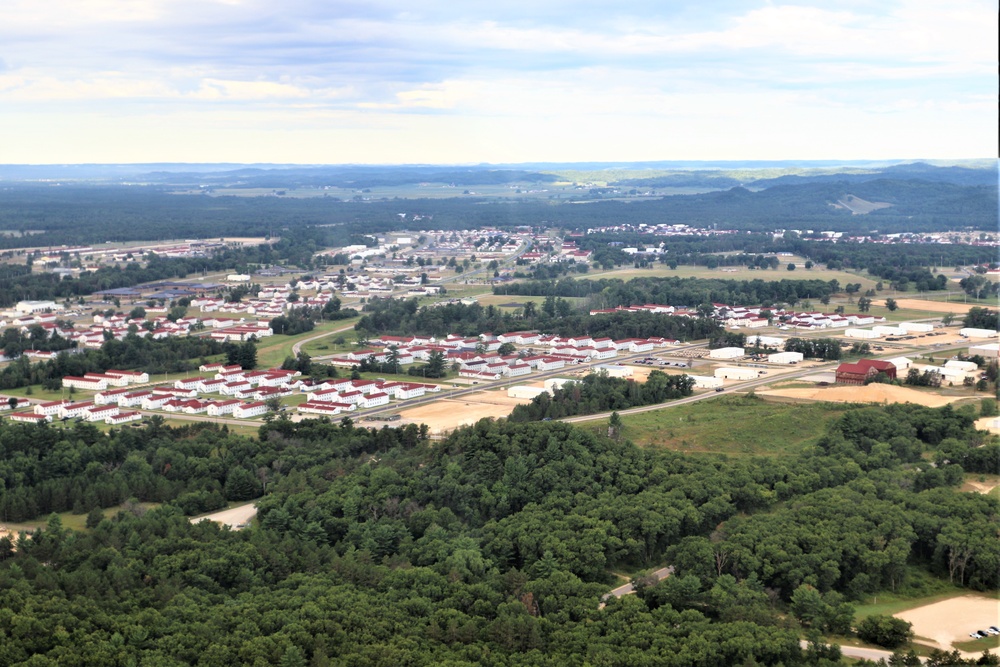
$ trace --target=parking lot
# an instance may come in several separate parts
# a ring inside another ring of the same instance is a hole
[[[950,650],[953,643],[971,641],[970,633],[976,630],[983,630],[1000,623],[1000,601],[994,598],[972,595],[963,595],[898,613],[894,615],[913,624],[913,631],[916,637],[922,638],[944,650]]]

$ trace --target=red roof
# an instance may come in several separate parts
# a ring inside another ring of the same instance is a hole
[[[865,368],[873,368],[879,371],[883,371],[896,370],[895,365],[886,361],[870,359],[862,359],[857,362],[858,366]]]

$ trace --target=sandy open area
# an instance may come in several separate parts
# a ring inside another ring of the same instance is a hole
[[[691,374],[700,375],[710,375],[714,372],[713,368],[705,367],[701,369],[671,367],[667,366],[639,366],[627,365],[633,372],[632,379],[638,382],[643,383],[647,381],[650,373],[654,370],[658,370],[666,374],[671,375]]]
[[[960,399],[960,397],[944,397],[903,387],[881,384],[872,384],[865,386],[843,386],[828,388],[781,389],[756,392],[760,395],[803,399],[819,401],[869,403],[904,403],[908,402],[929,407],[941,407]]]
[[[454,429],[464,425],[471,425],[483,418],[498,418],[507,417],[513,408],[518,405],[530,403],[530,399],[514,398],[508,397],[505,389],[479,392],[455,399],[442,399],[429,404],[401,411],[400,416],[408,422],[427,424],[432,433],[440,433]]]
[[[196,523],[207,520],[216,522],[228,526],[234,530],[238,530],[240,525],[248,523],[257,513],[257,509],[253,502],[207,515],[190,518],[191,523]]]
[[[977,480],[969,479],[965,481],[960,489],[962,491],[972,491],[983,494],[987,494],[1000,485],[1000,480],[994,479],[982,482]]]
[[[1000,617],[1000,601],[984,597],[967,595],[953,598],[895,614],[899,618],[912,623],[914,636],[933,642],[943,649],[950,650],[952,643],[971,640],[968,633],[998,624]]]
[[[1000,434],[1000,426],[992,426],[995,422],[999,423],[996,417],[984,417],[977,419],[975,425],[977,429],[985,430],[996,434]]]
[[[919,299],[896,299],[897,303],[900,308],[907,309],[920,310],[932,312],[965,314],[973,306],[968,304],[951,303]],[[884,300],[878,303],[878,305],[884,305]]]

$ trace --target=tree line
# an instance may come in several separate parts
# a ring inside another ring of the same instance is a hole
[[[156,340],[131,332],[120,341],[114,339],[106,340],[98,350],[86,349],[72,353],[68,350],[61,351],[51,360],[36,362],[22,355],[0,370],[0,388],[7,389],[39,384],[45,388],[59,390],[63,376],[81,376],[89,372],[101,373],[109,369],[142,369],[151,375],[189,371],[197,368],[206,357],[223,353],[224,345],[208,337],[180,336]]]
[[[617,339],[655,336],[686,341],[705,338],[721,329],[715,321],[703,318],[691,318],[649,313],[615,313],[592,316],[575,311],[569,301],[550,295],[540,307],[533,302],[526,303],[515,312],[489,305],[453,303],[420,307],[416,299],[403,300],[373,299],[365,306],[364,314],[354,329],[366,336],[375,331],[385,334],[417,334],[441,336],[451,333],[472,337],[488,331],[495,334],[526,329],[537,330],[562,336],[585,335]]]
[[[579,381],[568,382],[554,389],[551,396],[547,393],[538,394],[530,403],[516,406],[510,414],[510,420],[516,422],[536,421],[543,419],[556,419],[576,415],[582,415],[654,404],[692,395],[694,382],[688,375],[670,375],[657,370],[652,370],[646,382],[642,383],[627,379],[609,377],[606,372],[591,373]]]

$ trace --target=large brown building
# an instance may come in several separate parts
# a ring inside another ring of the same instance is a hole
[[[891,380],[896,379],[896,367],[890,362],[868,359],[862,359],[855,363],[844,363],[839,365],[836,371],[836,382],[839,384],[862,385],[882,372]]]

